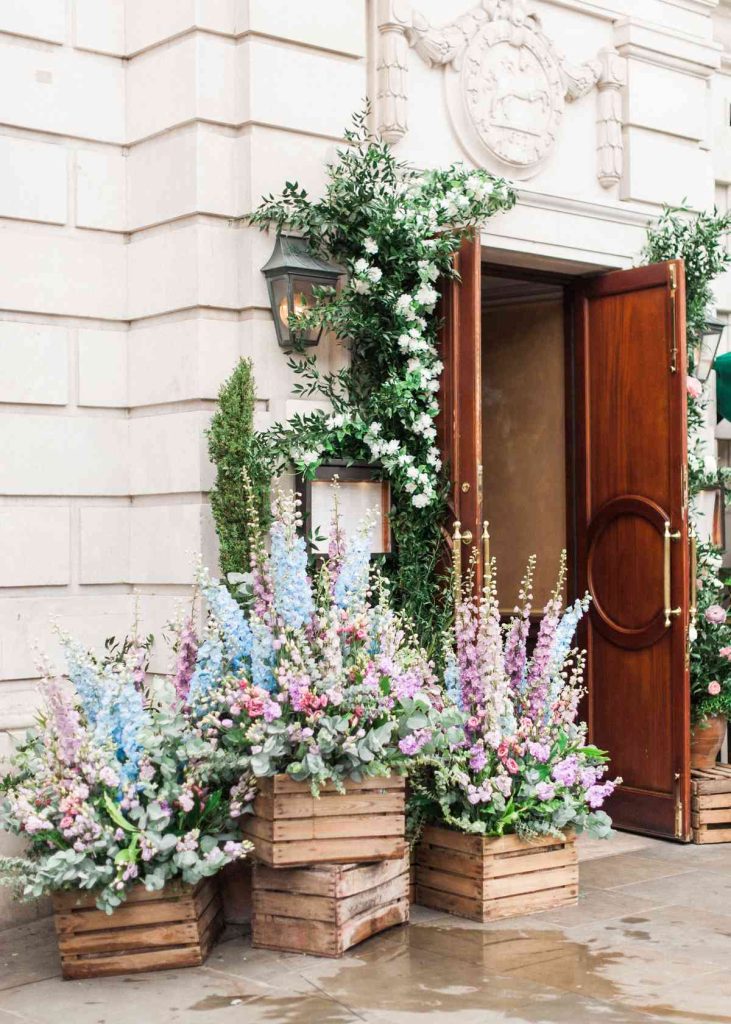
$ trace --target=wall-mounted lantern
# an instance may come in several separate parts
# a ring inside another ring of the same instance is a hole
[[[328,286],[334,287],[343,270],[312,255],[305,240],[298,237],[278,234],[270,260],[261,268],[267,280],[268,291],[279,345],[286,350],[307,346],[317,346],[322,332],[322,326],[300,333],[292,331],[289,322],[290,316],[299,314],[316,303],[312,288]]]
[[[385,555],[392,551],[392,540],[390,522],[391,493],[389,481],[383,478],[382,470],[378,465],[350,464],[343,460],[334,460],[319,466],[311,479],[296,474],[296,489],[302,498],[302,512],[306,532],[314,539],[313,547],[316,554],[324,554],[327,550],[327,541],[333,512],[334,496],[332,482],[337,479],[340,520],[345,536],[352,536],[367,513],[375,513],[375,522],[371,540],[371,555]]]
[[[695,372],[696,377],[703,383],[707,381],[714,364],[726,323],[709,311],[706,315],[706,319],[697,354]]]

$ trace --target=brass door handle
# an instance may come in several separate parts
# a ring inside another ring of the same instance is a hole
[[[664,533],[664,602],[665,628],[670,628],[672,617],[677,617],[681,615],[682,611],[682,607],[672,608],[671,603],[672,598],[671,575],[671,541],[680,539],[682,535],[680,531],[671,531],[670,521],[666,521]]]

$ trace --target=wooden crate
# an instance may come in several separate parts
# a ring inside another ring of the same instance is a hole
[[[306,868],[278,869],[255,863],[253,878],[252,943],[254,947],[338,958],[349,948],[391,927],[409,922],[409,858],[407,853],[399,859],[364,865],[320,865]]]
[[[53,895],[54,915],[64,979],[75,979],[195,966],[203,963],[222,925],[221,901],[217,879],[205,879],[194,887],[178,882],[170,883],[160,892],[149,892],[140,886],[130,891],[125,902],[110,915],[96,909],[94,893],[72,892],[57,893]]]
[[[242,818],[241,829],[254,845],[256,858],[270,867],[308,866],[323,863],[362,863],[401,858],[405,851],[405,780],[400,777],[367,779],[359,783],[349,781],[346,794],[339,794],[331,784],[322,788],[320,797],[312,798],[309,783],[295,782],[286,774],[260,780],[259,792],[254,802],[254,814]]]
[[[534,842],[525,842],[514,836],[491,838],[430,826],[425,829],[416,851],[416,903],[481,922],[536,912],[574,904],[578,897],[578,858],[573,834],[560,839],[546,837]]]
[[[699,844],[713,844],[731,842],[731,765],[717,764],[712,768],[692,771],[692,819],[693,841]]]

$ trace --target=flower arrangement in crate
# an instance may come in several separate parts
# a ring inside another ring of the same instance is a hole
[[[565,562],[563,557],[557,586],[545,608],[532,654],[529,643],[534,558],[530,562],[520,591],[520,604],[509,622],[502,625],[497,594],[495,560],[490,561],[484,591],[479,601],[462,593],[447,657],[445,688],[465,715],[464,733],[458,745],[449,744],[438,758],[423,757],[412,778],[414,817],[429,823],[418,849],[417,901],[483,919],[552,906],[576,898],[576,853],[572,846],[573,834],[585,829],[598,838],[609,835],[611,820],[600,808],[620,780],[602,781],[608,767],[605,753],[586,743],[586,726],[577,721],[585,655],[572,646],[577,626],[587,607],[587,598],[563,609]],[[453,859],[454,848],[479,859],[495,858],[488,882],[460,903],[462,861]],[[498,862],[503,855],[505,878]]]
[[[368,521],[347,541],[335,510],[327,554],[311,579],[297,496],[290,492],[275,499],[268,552],[260,544],[254,552],[252,572],[240,604],[224,586],[202,577],[201,586],[209,608],[208,629],[178,686],[186,701],[198,707],[202,735],[219,748],[219,756],[239,764],[241,779],[232,792],[232,811],[241,815],[242,829],[253,839],[258,857],[271,865],[372,860],[404,854],[404,782],[400,776],[417,753],[434,751],[434,723],[441,720],[443,704],[434,671],[403,618],[391,609],[386,582],[370,577]]]
[[[130,643],[100,659],[66,635],[62,635],[71,687],[49,674],[43,685],[43,700],[37,723],[13,756],[12,769],[0,782],[0,827],[29,841],[27,857],[0,859],[0,880],[13,885],[19,896],[30,899],[65,890],[92,890],[99,908],[111,914],[138,884],[151,891],[161,890],[176,877],[193,886],[218,872],[227,863],[244,855],[249,847],[231,827],[226,790],[209,779],[209,763],[213,750],[194,719],[176,701],[156,703],[145,683],[145,648]]]
[[[722,557],[718,549],[710,543],[698,544],[696,573],[697,599],[697,613],[695,621],[690,628],[690,672],[692,728],[691,737],[691,761],[694,768],[707,769],[713,766],[726,734],[728,717],[731,713],[731,625],[728,621],[727,602],[727,584],[720,577]]]

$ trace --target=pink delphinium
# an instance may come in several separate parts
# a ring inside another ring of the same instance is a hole
[[[505,647],[505,669],[509,677],[512,687],[517,690],[522,688],[527,666],[527,642],[529,631],[533,597],[532,588],[536,560],[535,556],[531,556],[526,573],[522,581],[518,599],[523,608],[517,607],[506,638]]]

